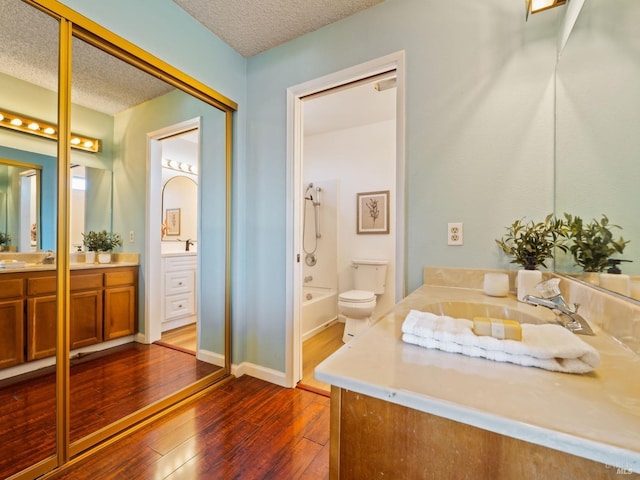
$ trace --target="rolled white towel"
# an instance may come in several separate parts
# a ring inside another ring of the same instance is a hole
[[[597,368],[600,363],[600,357],[597,350],[560,325],[550,324],[535,325],[531,324],[522,324],[522,341],[510,340],[502,340],[488,336],[478,336],[473,333],[473,321],[411,310],[402,325],[403,337],[404,342],[430,348],[503,362],[507,362],[525,366],[532,366],[549,370],[567,373],[587,373]]]

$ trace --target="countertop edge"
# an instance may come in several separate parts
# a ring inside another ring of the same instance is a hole
[[[323,371],[320,364],[315,371],[315,379],[348,390],[451,420],[513,438],[564,452],[599,462],[610,466],[640,473],[640,453],[578,437],[561,432],[520,422],[437,399],[414,394],[409,391],[378,387],[353,379],[345,378]]]

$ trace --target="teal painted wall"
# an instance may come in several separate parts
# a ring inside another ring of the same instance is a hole
[[[401,50],[406,54],[406,215],[407,293],[421,284],[423,265],[510,268],[507,260],[500,254],[494,241],[515,218],[530,216],[540,218],[553,211],[553,79],[556,51],[557,12],[549,11],[525,22],[523,3],[510,0],[487,0],[483,2],[419,0],[388,0],[375,7],[249,59],[247,71],[248,92],[247,175],[241,180],[249,193],[241,220],[248,225],[246,251],[246,361],[283,371],[285,367],[286,322],[285,255],[287,241],[285,200],[286,184],[286,88]],[[464,222],[465,246],[451,247],[446,244],[447,222]]]

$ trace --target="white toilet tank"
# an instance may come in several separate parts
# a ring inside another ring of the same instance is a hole
[[[384,260],[368,260],[358,259],[352,261],[352,266],[354,270],[354,286],[356,290],[369,291],[378,294],[384,293],[386,282],[386,276],[388,261]]]

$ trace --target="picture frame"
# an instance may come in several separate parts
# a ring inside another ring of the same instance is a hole
[[[389,218],[390,220],[389,204],[390,190],[378,191],[357,193],[357,234],[390,234]]]
[[[166,231],[167,236],[180,236],[181,208],[174,208],[172,209],[166,209],[165,219]]]

